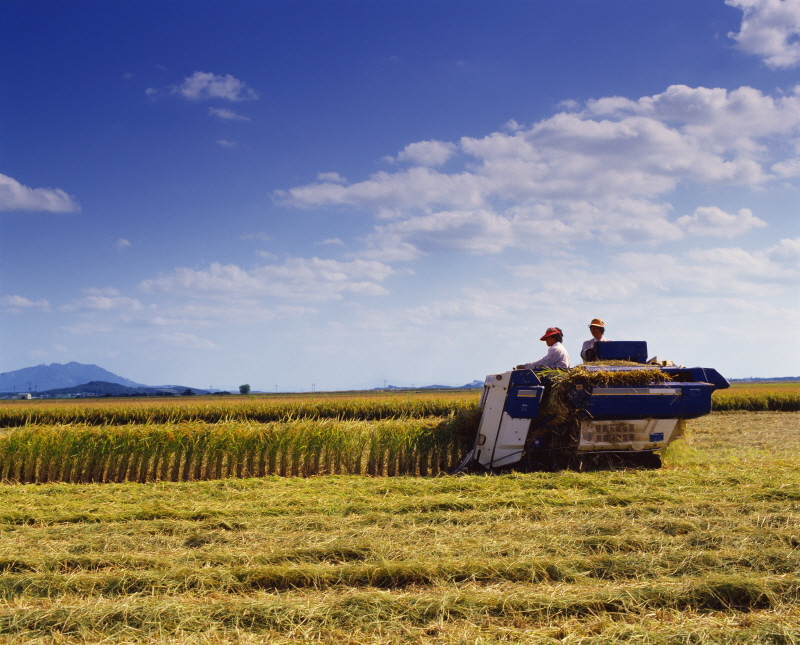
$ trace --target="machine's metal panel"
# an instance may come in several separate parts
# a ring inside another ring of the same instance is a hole
[[[509,390],[505,406],[506,413],[513,418],[522,419],[531,419],[537,417],[539,411],[539,407],[545,390],[544,386],[518,386],[514,385]]]
[[[620,419],[640,417],[683,418],[693,418],[711,412],[711,393],[714,387],[706,383],[667,383],[667,384],[633,388],[617,387],[602,388],[598,387],[593,389],[586,405],[587,412],[594,418],[616,418]]]
[[[499,430],[494,450],[489,463],[484,465],[496,467],[512,464],[520,460],[530,426],[530,419],[514,419],[506,413],[503,413]]]
[[[646,341],[607,341],[600,343],[595,343],[594,347],[596,354],[598,360],[624,360],[639,363],[646,363],[647,359],[647,345]]]
[[[582,421],[578,451],[635,450],[657,450],[666,447],[673,438],[677,438],[681,433],[675,431],[678,426],[679,419],[650,419],[595,420]]]
[[[702,382],[710,384],[713,390],[720,389],[726,389],[730,387],[729,382],[716,370],[711,368],[691,367],[693,368],[677,367],[663,367],[661,370],[670,375],[675,381],[684,382]]]
[[[485,381],[481,404],[483,412],[474,449],[474,457],[482,466],[489,468],[512,464],[520,460],[530,424],[530,418],[515,419],[505,412],[506,401],[512,381],[512,371],[488,376]],[[535,402],[538,411],[538,403],[541,399],[543,387],[538,385],[514,385],[513,390],[524,390],[523,395],[519,398],[532,404]],[[537,378],[534,382],[539,383]]]
[[[481,401],[481,406],[483,411],[474,449],[475,453],[475,460],[487,467],[491,462],[500,429],[507,391],[510,380],[510,372],[487,376]]]

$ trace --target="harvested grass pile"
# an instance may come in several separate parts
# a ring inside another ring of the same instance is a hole
[[[605,370],[589,371],[582,366],[567,370],[549,370],[540,374],[546,388],[543,403],[543,412],[554,435],[553,447],[566,447],[576,440],[580,421],[586,417],[587,413],[581,406],[580,395],[575,396],[582,391],[589,391],[594,387],[643,387],[668,382],[672,377],[656,367],[643,367],[634,363],[639,369],[621,370]]]

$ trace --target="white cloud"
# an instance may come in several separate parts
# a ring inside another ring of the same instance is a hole
[[[343,294],[366,295],[384,295],[389,292],[378,283],[396,272],[391,267],[379,261],[359,259],[343,262],[313,257],[309,259],[299,258],[290,258],[280,265],[268,265],[247,271],[236,265],[213,263],[204,271],[178,267],[170,274],[142,282],[139,288],[145,292],[179,292],[201,294],[243,295],[301,300],[318,300],[341,299]]]
[[[218,117],[219,119],[229,121],[250,121],[249,117],[240,114],[233,110],[226,108],[219,108],[209,107],[209,115]]]
[[[20,314],[27,310],[38,310],[46,312],[50,310],[50,303],[44,299],[33,301],[20,295],[8,295],[0,298],[0,302],[7,312],[16,314]]]
[[[427,166],[435,166],[443,164],[455,153],[457,148],[453,143],[434,140],[412,143],[405,147],[397,156],[397,161],[407,161],[416,165]]]
[[[129,248],[132,246],[129,240],[128,240],[124,238],[119,238],[117,241],[116,245],[117,251],[121,252],[122,251],[127,248]]]
[[[179,85],[171,88],[171,92],[182,96],[187,99],[192,100],[222,99],[234,102],[257,99],[257,93],[243,82],[228,74],[222,76],[207,72],[196,71]]]
[[[746,208],[740,209],[737,215],[728,213],[717,207],[698,207],[692,215],[686,215],[678,218],[677,224],[685,228],[687,232],[693,235],[711,235],[731,238],[742,234],[754,228],[764,227],[768,224],[752,214],[751,210]]]
[[[93,288],[86,288],[81,290],[82,293],[86,295],[99,296],[106,296],[111,297],[119,295],[119,291],[115,288],[111,287],[107,287],[103,288],[91,287]]]
[[[351,184],[332,174],[319,175],[318,181],[274,193],[278,203],[301,208],[336,206],[369,211],[390,224],[377,224],[361,257],[392,261],[417,258],[437,248],[458,248],[485,254],[511,247],[538,248],[556,239],[566,244],[589,239],[609,244],[652,243],[681,239],[687,229],[693,234],[733,235],[764,224],[745,209],[734,215],[700,209],[676,222],[667,197],[684,184],[713,189],[725,186],[759,188],[789,173],[800,142],[800,97],[797,92],[775,98],[747,86],[732,91],[676,85],[659,94],[640,98],[608,97],[588,102],[582,111],[563,111],[532,126],[496,132],[482,138],[463,137],[456,145],[430,140],[409,145],[399,157],[429,164],[456,156],[461,168],[445,173],[424,165],[375,173],[365,180]]]
[[[794,177],[800,177],[800,158],[795,158],[791,159],[788,159],[784,161],[773,164],[771,170],[778,176],[787,178]]]
[[[224,139],[219,139],[221,140],[217,140],[218,145],[219,145],[224,148],[231,148],[236,146],[236,143],[232,141]]]
[[[344,242],[340,238],[328,238],[317,243],[323,245],[332,245],[345,246]]]
[[[23,185],[11,177],[0,174],[0,211],[26,210],[32,211],[67,212],[80,212],[80,207],[71,196],[61,189],[43,188],[30,188]]]
[[[728,33],[743,51],[761,57],[770,68],[792,68],[800,62],[800,43],[797,39],[800,35],[800,0],[726,0],[726,4],[740,8],[744,13],[739,33]]]
[[[776,246],[772,247],[766,251],[767,255],[774,261],[796,270],[800,273],[800,237],[793,239],[782,239]]]
[[[171,332],[157,335],[157,339],[164,344],[172,347],[176,346],[186,348],[198,350],[199,349],[215,349],[217,346],[212,342],[208,340],[199,338],[193,334],[185,332]]]
[[[156,327],[206,328],[221,325],[237,325],[258,322],[266,322],[280,318],[293,318],[316,313],[314,309],[297,305],[282,305],[266,307],[256,298],[220,294],[220,298],[209,298],[207,293],[202,300],[190,299],[186,301],[173,301],[156,308],[152,314],[145,317],[145,322]]]
[[[335,172],[320,172],[317,176],[318,182],[327,182],[339,184],[347,183],[347,179]]]
[[[737,247],[718,247],[707,249],[692,249],[678,254],[639,252],[623,252],[598,265],[578,256],[546,259],[538,263],[508,267],[512,274],[530,285],[531,292],[525,298],[526,302],[571,303],[601,303],[605,306],[635,306],[645,311],[668,307],[665,299],[681,298],[701,303],[704,308],[713,307],[716,300],[724,298],[727,306],[744,298],[749,303],[767,307],[770,299],[790,296],[796,292],[800,269],[800,238],[793,240],[782,240],[780,244],[765,250],[750,251]]]
[[[141,311],[144,307],[140,301],[127,297],[115,295],[105,295],[108,294],[116,294],[115,290],[108,291],[100,290],[84,290],[90,294],[74,302],[59,307],[59,311],[67,313],[86,311],[93,311],[114,312],[124,314],[128,314]]]
[[[273,237],[265,232],[257,232],[255,233],[248,233],[242,234],[241,239],[250,241],[248,240],[270,241]]]

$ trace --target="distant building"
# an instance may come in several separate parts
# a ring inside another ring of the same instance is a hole
[[[17,399],[22,400],[27,400],[32,399],[32,395],[29,393],[18,393],[17,395]]]

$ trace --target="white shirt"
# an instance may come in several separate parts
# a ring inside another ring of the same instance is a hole
[[[561,368],[568,369],[570,366],[570,359],[568,354],[562,343],[556,342],[548,348],[547,354],[541,359],[531,363],[525,364],[525,368],[532,369],[545,367],[550,368]]]
[[[594,344],[598,342],[602,342],[611,341],[604,336],[599,339],[592,338],[584,342],[582,347],[581,354],[582,359],[585,361],[587,360],[586,351],[590,349],[594,349]]]

